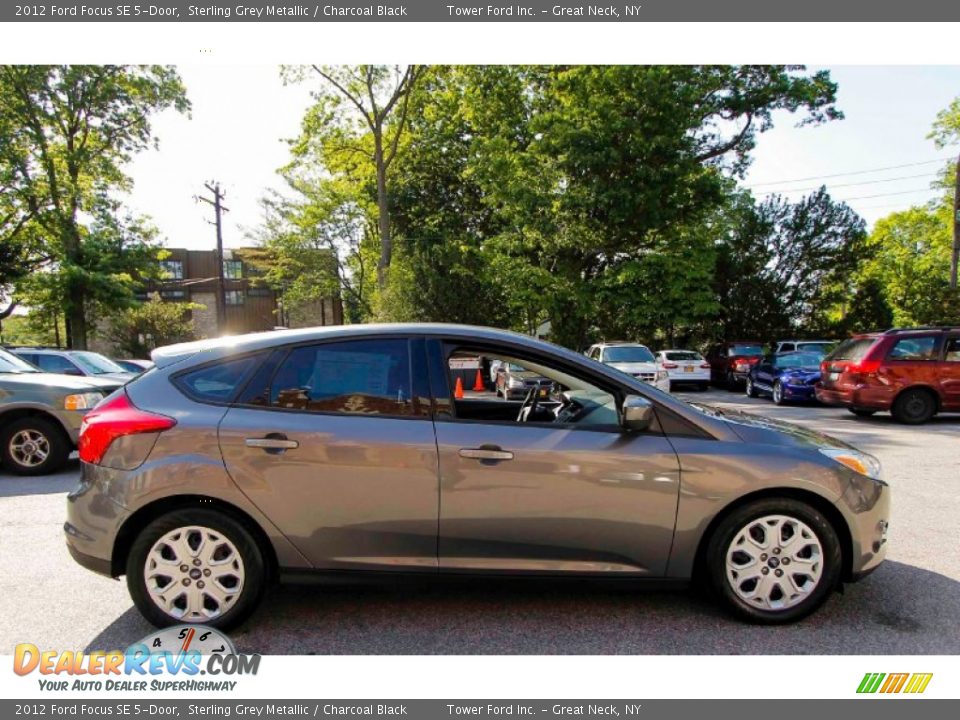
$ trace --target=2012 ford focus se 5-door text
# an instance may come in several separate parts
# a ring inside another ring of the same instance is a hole
[[[526,574],[688,582],[699,578],[734,615],[763,624],[796,620],[820,606],[835,589],[876,569],[885,556],[890,494],[876,459],[837,440],[792,425],[685,403],[644,382],[569,350],[510,332],[462,326],[413,324],[324,328],[274,332],[171,346],[154,352],[156,366],[111,395],[86,416],[79,441],[83,477],[68,499],[67,544],[78,563],[110,577],[125,575],[134,603],[155,625],[202,622],[226,629],[249,617],[272,579],[299,579],[313,573]],[[548,395],[532,390],[522,399],[503,401],[490,389],[458,393],[452,380],[465,358],[515,365],[552,381]]]

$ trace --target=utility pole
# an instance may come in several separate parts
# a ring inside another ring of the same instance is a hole
[[[222,233],[222,213],[230,211],[222,204],[225,194],[221,190],[218,182],[204,183],[205,188],[213,195],[212,199],[204,196],[195,196],[195,200],[212,205],[215,213],[215,220],[212,224],[216,227],[217,290],[217,326],[220,333],[224,333],[226,326],[226,314],[224,268],[224,259]]]
[[[950,288],[956,290],[958,285],[958,260],[960,260],[960,156],[958,156],[956,167],[955,192],[954,198],[953,237]]]

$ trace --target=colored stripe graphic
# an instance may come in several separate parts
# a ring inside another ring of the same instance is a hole
[[[888,675],[883,673],[871,673],[867,672],[864,676],[856,692],[860,694],[871,694],[879,692],[885,694],[892,694],[903,693],[916,694],[923,693],[933,677],[933,673],[892,673]]]
[[[915,673],[912,676],[904,692],[907,693],[923,693],[932,678],[933,674],[931,673]]]
[[[880,693],[899,693],[906,682],[910,674],[908,673],[890,673],[880,689]]]
[[[872,693],[876,692],[885,676],[885,673],[870,673],[866,673],[857,690],[857,693]]]

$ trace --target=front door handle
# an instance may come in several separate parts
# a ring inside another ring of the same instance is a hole
[[[263,449],[269,452],[277,453],[292,449],[299,447],[299,442],[294,440],[287,439],[286,436],[278,434],[272,434],[265,437],[259,438],[245,438],[245,444],[247,447]]]
[[[468,459],[474,459],[482,461],[503,461],[512,460],[514,456],[513,452],[503,450],[496,446],[483,446],[479,448],[463,448],[459,450],[460,457]]]

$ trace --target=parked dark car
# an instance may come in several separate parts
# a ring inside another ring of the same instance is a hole
[[[795,425],[686,403],[644,382],[569,350],[516,333],[456,325],[405,324],[344,326],[273,332],[172,346],[153,352],[157,368],[132,380],[87,415],[80,438],[81,480],[67,502],[66,541],[78,563],[109,576],[125,575],[136,607],[154,624],[203,623],[229,628],[253,613],[271,579],[297,580],[321,573],[352,577],[360,572],[395,573],[600,577],[682,584],[701,578],[732,613],[758,623],[793,622],[820,606],[840,584],[872,572],[885,557],[890,494],[876,459],[837,440]],[[532,368],[557,388],[545,402],[532,392],[518,405],[478,395],[456,398],[451,359],[481,355]]]
[[[842,405],[858,416],[869,416],[880,411],[889,411],[897,421],[909,424],[922,424],[941,412],[960,412],[960,327],[894,328],[882,333],[861,334],[844,341],[824,359],[821,365],[822,378],[816,389],[817,400],[829,405]]]
[[[711,365],[711,381],[715,384],[724,386],[730,390],[734,390],[743,385],[752,366],[756,364],[764,354],[763,343],[756,341],[732,341],[716,344],[710,347],[706,355],[707,362]]]
[[[792,401],[808,401],[815,400],[815,385],[820,379],[820,364],[824,357],[822,353],[808,352],[789,352],[772,355],[766,355],[749,371],[746,381],[746,394],[753,398],[769,394],[775,404],[779,405]]]

